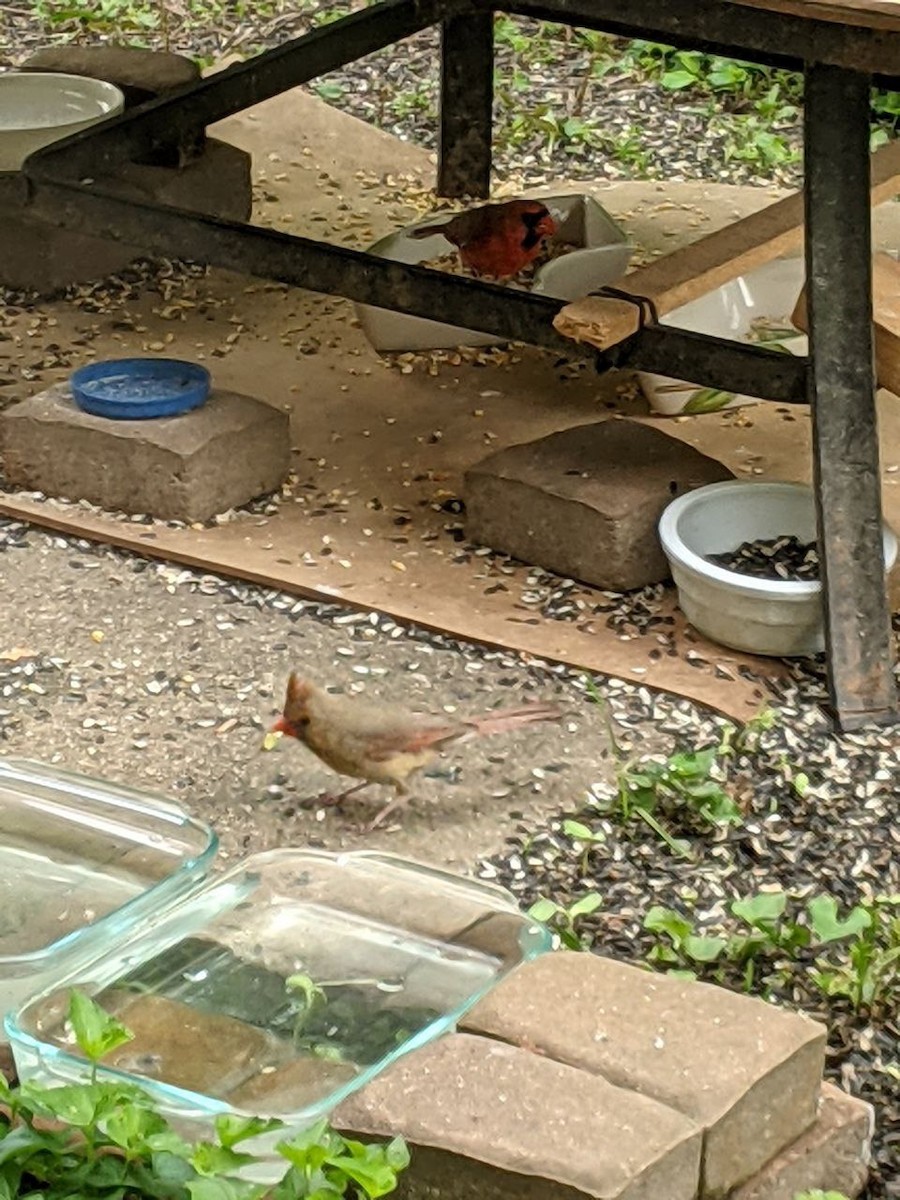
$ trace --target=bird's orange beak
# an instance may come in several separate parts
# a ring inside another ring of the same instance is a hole
[[[279,733],[285,736],[296,737],[296,732],[294,728],[282,714],[270,728],[270,733]]]

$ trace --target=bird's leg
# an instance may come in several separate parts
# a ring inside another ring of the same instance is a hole
[[[392,812],[396,811],[399,807],[406,803],[407,796],[403,794],[399,794],[391,799],[361,831],[365,833],[370,833],[380,826]]]
[[[379,811],[371,822],[363,828],[362,832],[367,833],[371,832],[383,824],[387,817],[405,803],[409,795],[409,789],[403,781],[395,778],[393,785],[397,794]]]
[[[340,793],[336,794],[330,793],[323,793],[313,798],[309,803],[330,806],[335,806],[340,804],[350,796],[356,793],[369,785],[369,781],[363,780]]]

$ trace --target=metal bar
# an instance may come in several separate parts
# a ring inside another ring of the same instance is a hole
[[[699,386],[781,402],[807,403],[807,360],[756,346],[742,345],[733,341],[662,325],[648,325],[612,350],[599,355],[599,365],[621,367],[652,372],[695,383]]]
[[[851,729],[868,722],[900,719],[883,563],[881,489],[875,396],[869,172],[869,77],[830,66],[811,64],[806,73],[805,132],[806,251],[810,350],[809,397],[812,413],[815,483],[831,705],[840,728]]]
[[[483,198],[489,196],[492,159],[494,50],[493,33],[494,14],[490,10],[448,18],[442,25],[441,50],[440,147],[437,191],[440,196],[455,197],[470,196]]]
[[[718,0],[630,0],[626,5],[619,0],[506,0],[499,6],[495,0],[473,0],[509,12],[542,20],[591,28],[628,38],[649,39],[677,46],[793,70],[802,70],[805,60],[865,69],[882,78],[884,87],[900,78],[897,33],[867,28],[848,29],[846,24],[722,3]]]
[[[384,0],[373,6],[316,29],[281,46],[188,85],[98,127],[59,142],[33,156],[28,163],[54,164],[57,173],[71,178],[95,173],[112,173],[123,160],[137,161],[173,142],[173,128],[199,132],[204,127],[397,42],[433,24],[464,6],[467,0]]]
[[[30,216],[53,225],[74,230],[90,228],[95,235],[138,247],[146,253],[182,257],[401,312],[554,349],[568,357],[594,354],[556,333],[552,322],[564,301],[397,262],[340,246],[165,206],[153,205],[105,192],[99,186],[40,181],[28,210]]]

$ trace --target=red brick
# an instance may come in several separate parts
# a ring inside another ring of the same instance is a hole
[[[541,1050],[552,1058],[600,1075],[617,1086],[653,1098],[691,1118],[705,1130],[703,1195],[720,1197],[749,1178],[777,1153],[798,1138],[814,1122],[824,1062],[825,1029],[806,1018],[781,1011],[766,1003],[719,988],[653,973],[590,954],[563,952],[542,957],[514,972],[464,1018],[464,1028]]]
[[[404,1136],[413,1148],[411,1172],[404,1195],[486,1200],[571,1200],[586,1196],[609,1200],[694,1200],[699,1180],[701,1134],[691,1121],[651,1099],[618,1088],[599,1077],[530,1052],[484,1038],[456,1033],[410,1054],[345,1101],[331,1117],[337,1128],[371,1136]]]

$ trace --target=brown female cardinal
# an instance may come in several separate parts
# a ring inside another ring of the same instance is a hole
[[[557,225],[547,206],[536,200],[519,199],[486,205],[461,212],[445,222],[424,226],[409,232],[410,238],[419,239],[439,233],[458,248],[460,260],[477,275],[504,279],[515,275],[538,256],[545,240],[556,232]]]
[[[549,704],[534,704],[497,711],[480,717],[455,721],[450,718],[410,712],[402,708],[365,698],[331,694],[291,672],[288,683],[283,713],[271,730],[299,739],[335,772],[363,781],[334,799],[335,803],[372,782],[392,786],[398,794],[376,817],[368,828],[376,828],[408,795],[407,777],[433,762],[443,747],[538,721],[560,719],[561,712]]]

